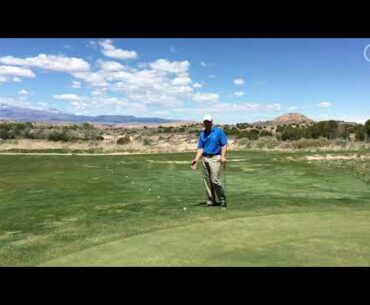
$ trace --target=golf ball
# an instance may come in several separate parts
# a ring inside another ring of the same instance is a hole
[[[185,206],[183,209],[184,211],[188,209],[186,208]]]
[[[160,197],[161,196],[157,196],[158,200]]]

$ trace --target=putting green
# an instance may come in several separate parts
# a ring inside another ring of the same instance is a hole
[[[336,211],[277,214],[261,216],[253,216],[195,224],[151,232],[126,238],[87,249],[48,262],[42,266],[366,266],[370,265],[370,233],[369,210],[352,210],[345,211]]]

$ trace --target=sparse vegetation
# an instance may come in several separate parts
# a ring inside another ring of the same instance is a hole
[[[68,125],[6,122],[0,124],[0,137],[2,150],[5,146],[4,143],[15,143],[7,149],[21,149],[14,144],[22,139],[39,140],[54,142],[88,143],[91,147],[91,141],[103,141],[108,145],[117,138],[116,144],[123,145],[128,144],[133,138],[133,145],[142,144],[136,149],[142,149],[142,145],[149,146],[154,149],[158,146],[163,146],[163,150],[171,148],[193,150],[198,137],[203,128],[202,124],[176,125],[158,126],[153,128],[152,126],[132,127],[109,126],[101,127],[88,123]],[[326,145],[340,147],[346,147],[358,145],[362,142],[366,146],[370,138],[370,120],[363,124],[334,121],[332,120],[316,122],[311,121],[305,122],[289,122],[285,120],[278,122],[274,120],[271,126],[269,122],[265,123],[251,124],[243,122],[234,125],[228,124],[221,126],[227,135],[232,149],[245,148],[249,149],[270,148],[295,149],[314,148],[320,148]],[[169,148],[168,143],[175,144]],[[124,146],[122,149],[127,150]]]

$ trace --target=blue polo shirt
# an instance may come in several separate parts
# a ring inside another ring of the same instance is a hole
[[[217,127],[212,127],[211,131],[208,134],[205,129],[201,132],[199,137],[198,144],[198,149],[203,149],[203,153],[206,154],[216,155],[221,153],[221,146],[223,146],[227,144],[227,137],[223,130],[221,128]]]

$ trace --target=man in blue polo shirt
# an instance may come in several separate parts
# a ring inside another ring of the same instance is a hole
[[[213,126],[213,118],[209,115],[204,115],[203,121],[205,129],[200,134],[198,142],[198,150],[195,158],[192,162],[192,169],[195,170],[200,159],[203,155],[202,162],[202,172],[208,198],[206,206],[212,206],[216,204],[216,196],[220,199],[221,207],[226,209],[227,203],[225,190],[219,178],[220,174],[221,164],[225,168],[227,160],[225,159],[227,144],[227,136],[221,128]]]

